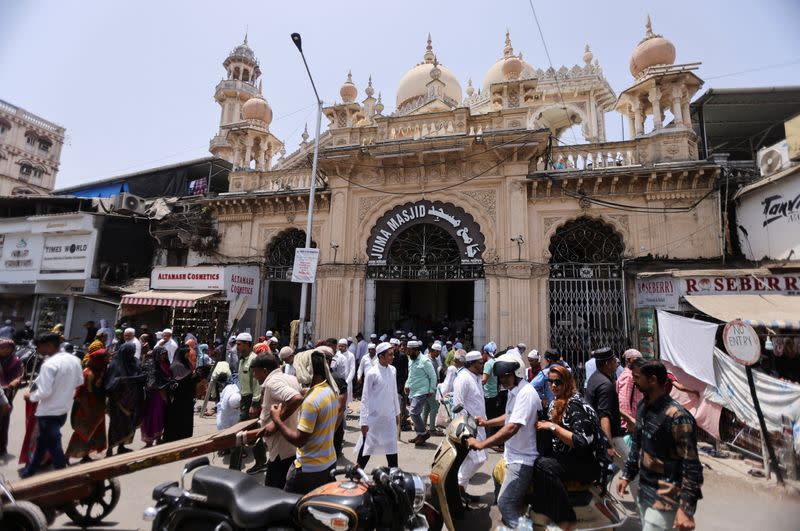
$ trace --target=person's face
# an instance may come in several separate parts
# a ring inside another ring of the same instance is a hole
[[[260,384],[263,384],[268,374],[268,373],[267,369],[259,367],[252,369],[255,377]]]
[[[387,366],[392,364],[394,360],[394,352],[392,349],[388,349],[382,356],[378,358],[380,363],[384,366]]]
[[[293,364],[294,359],[295,355],[291,355],[285,359],[285,363],[291,365]]]
[[[8,345],[0,347],[0,358],[4,358],[10,356],[14,351],[14,346],[12,345]]]
[[[246,354],[250,352],[251,348],[250,343],[243,341],[236,341],[236,349],[238,354]]]
[[[510,373],[499,376],[498,380],[502,386],[506,389],[513,389],[515,382],[515,377],[514,373]]]
[[[472,362],[469,366],[469,370],[475,374],[483,374],[484,363],[483,359]]]
[[[554,395],[558,398],[562,398],[564,391],[565,387],[564,382],[560,374],[554,370],[550,370],[548,376],[548,384],[550,388]]]
[[[650,382],[641,372],[639,368],[634,368],[632,372],[634,384],[643,394],[648,394],[652,386]]]
[[[407,353],[408,356],[413,360],[417,359],[419,355],[419,351],[416,349],[406,349]]]
[[[164,341],[168,341],[172,338],[172,334],[170,333],[163,333],[162,338]]]
[[[373,349],[368,349],[368,354],[369,352],[370,357],[375,357],[376,353],[376,351],[373,347]]]
[[[489,357],[488,353],[484,351],[482,351],[482,356],[484,364],[485,363],[488,361]]]
[[[347,349],[347,345],[342,344],[338,344],[337,347],[339,352],[344,353]]]
[[[134,339],[135,334],[132,332],[127,332],[123,334],[125,341],[130,341],[133,339]]]
[[[331,367],[333,359],[333,356],[326,353],[325,356],[328,366]]]

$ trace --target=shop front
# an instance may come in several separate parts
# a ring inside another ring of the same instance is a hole
[[[149,290],[127,295],[121,299],[119,320],[132,324],[147,324],[151,331],[170,327],[177,338],[191,331],[200,341],[209,343],[233,329],[252,330],[259,298],[259,267],[253,266],[228,265],[224,266],[201,266],[157,267],[152,270]]]

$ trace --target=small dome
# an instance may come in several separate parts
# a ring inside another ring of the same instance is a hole
[[[344,103],[350,104],[354,102],[357,96],[358,92],[357,88],[352,81],[352,75],[349,71],[346,80],[340,89],[340,95]]]
[[[428,86],[432,79],[431,71],[435,68],[439,71],[432,73],[445,85],[444,90],[445,96],[460,103],[462,98],[462,92],[460,84],[454,73],[446,67],[436,62],[436,58],[432,51],[431,39],[429,34],[424,61],[411,69],[399,80],[396,102],[398,108],[410,100],[427,94]]]
[[[513,56],[504,60],[502,67],[502,72],[506,80],[511,80],[518,79],[521,73],[524,66],[522,61],[518,58]]]
[[[519,64],[519,71],[516,78],[522,79],[526,79],[534,77],[534,67],[522,59],[522,54],[514,56],[509,33],[507,30],[503,56],[495,64],[490,67],[484,77],[483,84],[483,90],[487,92],[492,84],[504,82],[508,79],[504,69],[507,59],[514,58],[513,63],[506,68],[516,72]]]
[[[246,101],[241,110],[243,119],[248,120],[258,120],[263,122],[268,125],[271,123],[273,115],[271,108],[265,99],[259,94]]]
[[[646,23],[646,33],[645,38],[641,41],[634,50],[630,60],[630,71],[634,78],[639,77],[645,69],[652,66],[659,65],[673,65],[676,57],[676,50],[673,44],[667,39],[661,36],[653,33],[649,14]]]

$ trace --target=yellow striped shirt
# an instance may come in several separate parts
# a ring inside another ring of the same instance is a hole
[[[297,449],[296,453],[295,468],[302,468],[304,472],[316,472],[325,470],[336,462],[336,456],[333,442],[338,416],[338,396],[326,382],[322,382],[311,389],[306,396],[301,406],[299,419],[297,427],[299,431],[311,434],[311,437],[303,447]]]

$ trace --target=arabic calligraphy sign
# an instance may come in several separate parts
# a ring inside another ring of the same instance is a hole
[[[395,238],[409,227],[424,223],[436,225],[447,231],[458,244],[462,264],[482,263],[482,254],[486,247],[483,235],[479,226],[472,216],[463,209],[452,204],[435,201],[422,200],[417,202],[400,205],[387,212],[377,221],[370,234],[368,241],[369,264],[374,265],[382,265],[386,263],[388,252]]]

